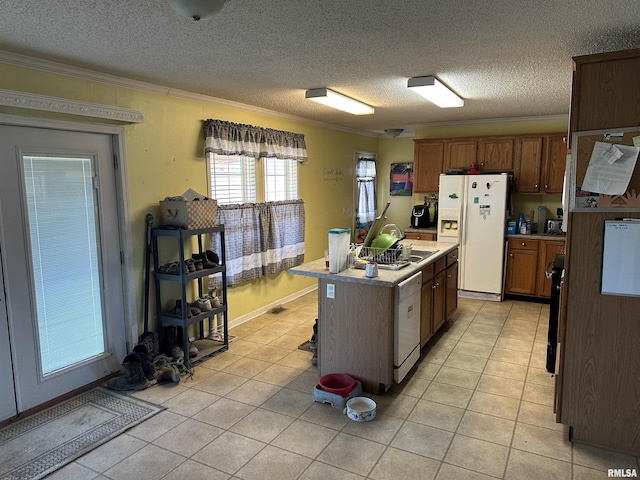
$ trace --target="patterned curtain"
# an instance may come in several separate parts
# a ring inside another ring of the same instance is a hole
[[[218,120],[211,119],[204,121],[205,153],[212,153],[220,155],[242,155],[257,158],[264,157],[295,160],[299,162],[307,162],[307,155],[304,135],[295,133]]]
[[[302,200],[228,205],[218,205],[217,223],[225,226],[226,267],[227,283],[230,287],[267,275],[276,273],[304,262],[304,239],[305,221],[304,204]],[[209,278],[209,288],[220,288],[221,282],[219,274]],[[219,235],[213,235],[211,247],[216,252],[221,252]]]
[[[358,193],[358,202],[356,220],[356,226],[355,239],[356,243],[362,243],[364,240],[376,216],[376,195],[375,191],[376,173],[376,164],[374,159],[360,157],[357,162],[356,169],[356,177]]]

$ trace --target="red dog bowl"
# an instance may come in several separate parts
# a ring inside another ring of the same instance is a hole
[[[322,390],[339,395],[344,397],[350,393],[356,385],[355,380],[350,376],[346,374],[336,373],[324,375],[319,379],[319,385]]]

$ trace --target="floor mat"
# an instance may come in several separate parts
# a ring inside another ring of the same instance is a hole
[[[96,387],[40,412],[10,424],[0,430],[0,480],[36,480],[44,477],[127,430],[165,409],[164,407],[100,387]]]

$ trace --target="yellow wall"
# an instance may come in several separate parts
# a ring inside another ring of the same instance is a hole
[[[392,163],[405,163],[414,161],[414,143],[412,138],[401,137],[403,138],[380,138],[378,146],[378,154],[376,166],[377,172],[377,185],[378,191],[377,196],[379,213],[383,209],[387,201],[391,202],[388,210],[386,214],[387,219],[387,223],[394,223],[404,229],[410,225],[410,214],[413,201],[412,196],[392,196],[389,194],[390,190],[390,167]]]
[[[376,152],[378,139],[314,126],[298,122],[195,101],[181,99],[15,66],[0,64],[0,88],[134,109],[144,114],[144,124],[124,125],[133,240],[134,244],[136,292],[140,314],[138,325],[142,325],[142,300],[145,216],[153,213],[156,224],[160,223],[158,201],[169,195],[178,195],[190,188],[202,193],[207,193],[206,163],[203,151],[202,120],[212,118],[305,134],[309,160],[299,168],[299,195],[305,200],[306,232],[305,258],[309,261],[321,257],[327,246],[327,230],[334,227],[351,225],[351,215],[342,215],[344,207],[352,208],[354,191],[354,150]],[[292,275],[285,272],[229,289],[229,317],[230,321],[314,284],[314,279]],[[100,123],[107,121],[10,108],[0,107],[0,113],[25,115]]]

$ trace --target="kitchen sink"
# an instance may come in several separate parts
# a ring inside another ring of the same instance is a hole
[[[438,250],[418,250],[412,249],[411,256],[409,257],[409,261],[413,263],[419,263],[423,261],[432,255],[438,252]]]

